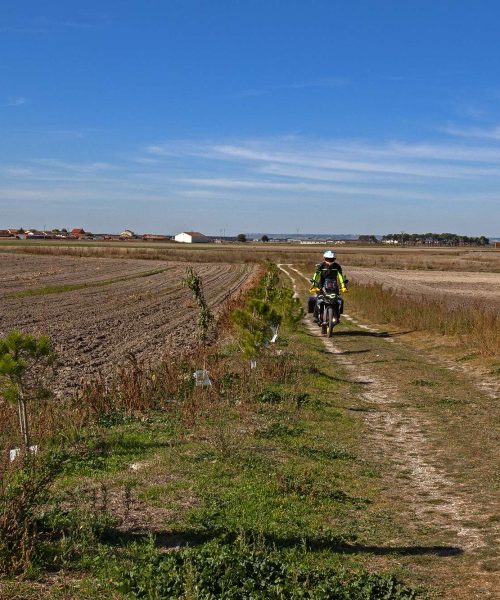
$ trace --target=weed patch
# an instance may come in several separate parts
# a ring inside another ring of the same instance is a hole
[[[415,591],[401,584],[393,577],[366,574],[323,568],[308,569],[303,563],[305,550],[298,550],[285,555],[273,547],[261,542],[249,542],[244,539],[238,539],[232,543],[213,541],[200,547],[167,554],[159,554],[152,544],[134,547],[133,560],[109,571],[109,577],[116,590],[132,598],[146,597],[154,600],[164,598],[197,598],[201,600],[249,598],[283,599],[350,600],[412,600],[418,597]]]
[[[49,487],[60,472],[63,460],[62,455],[54,454],[47,457],[42,461],[29,456],[19,459],[25,461],[20,465],[7,465],[0,480],[0,572],[7,576],[26,572],[37,564],[42,545],[42,541],[38,533],[38,520],[41,506],[46,502],[49,495]]]
[[[256,401],[261,403],[270,404],[278,404],[284,401],[284,397],[283,393],[275,389],[267,389],[260,393],[256,395]]]
[[[292,426],[278,422],[276,422],[263,429],[256,432],[256,436],[262,438],[266,439],[283,438],[300,436],[304,432],[304,428],[300,426]]]
[[[303,445],[297,448],[297,453],[301,456],[315,460],[319,459],[328,461],[335,460],[351,460],[356,459],[354,455],[346,450],[341,448],[321,448],[305,445]]]

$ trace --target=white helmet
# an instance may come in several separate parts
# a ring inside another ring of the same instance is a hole
[[[336,258],[336,253],[330,250],[328,250],[324,252],[323,256],[326,260],[327,259],[331,260]]]

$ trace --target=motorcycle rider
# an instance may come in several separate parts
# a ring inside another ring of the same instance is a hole
[[[323,255],[324,261],[316,266],[316,270],[311,280],[312,286],[311,290],[320,290],[323,286],[326,279],[331,279],[335,281],[340,289],[341,292],[347,292],[346,284],[348,283],[348,279],[344,277],[341,265],[336,260],[336,254],[331,250],[326,250]],[[313,318],[314,322],[319,322],[319,308],[316,299],[314,299],[314,314]],[[340,313],[343,313],[343,299],[340,299]]]

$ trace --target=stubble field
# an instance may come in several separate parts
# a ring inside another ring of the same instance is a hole
[[[358,267],[354,266],[348,269],[349,276],[352,281],[363,284],[377,283],[403,294],[444,300],[448,303],[455,305],[464,303],[473,304],[480,304],[485,307],[500,307],[500,273],[492,272],[460,272],[448,270],[436,271],[389,269]],[[500,265],[500,252],[497,257]]]

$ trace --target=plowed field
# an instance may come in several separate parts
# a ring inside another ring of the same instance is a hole
[[[186,270],[186,264],[161,261],[153,261],[35,256],[0,253],[0,337],[17,328],[23,332],[49,335],[58,351],[63,363],[59,387],[67,389],[78,385],[81,379],[100,372],[107,374],[123,363],[123,358],[131,353],[139,360],[159,358],[165,354],[181,351],[195,343],[197,313],[189,290],[182,287],[181,282]],[[197,264],[196,269],[203,279],[205,295],[212,310],[216,313],[231,292],[236,292],[254,272],[254,266],[222,263]]]

